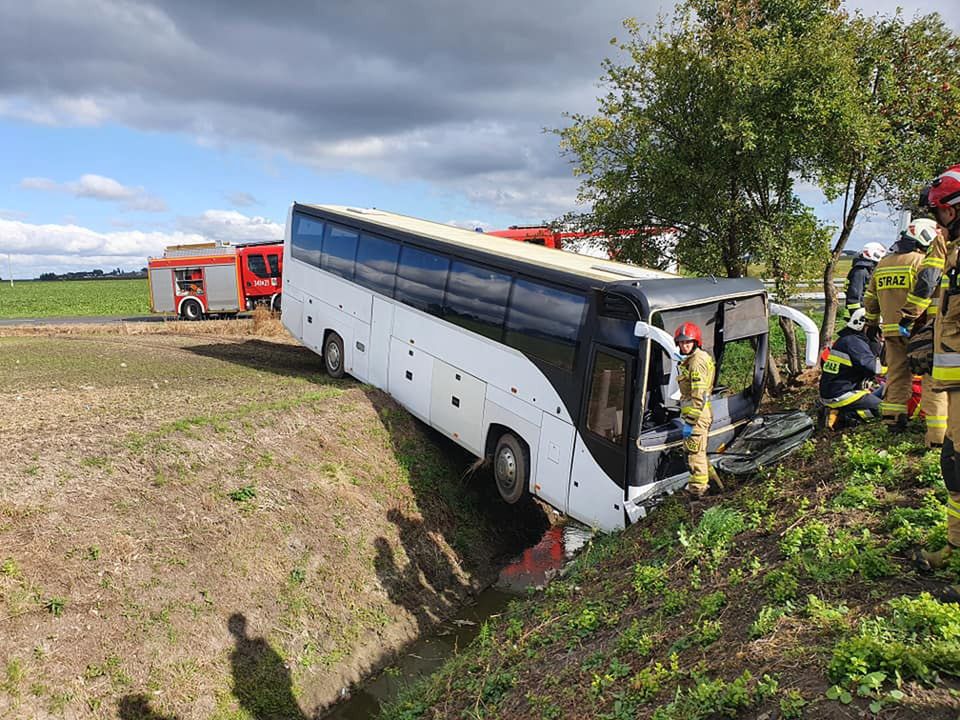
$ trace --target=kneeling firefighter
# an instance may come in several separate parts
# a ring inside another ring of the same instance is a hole
[[[722,486],[716,471],[709,463],[706,452],[712,417],[710,401],[715,375],[715,364],[713,358],[702,347],[701,329],[694,323],[684,322],[676,330],[674,336],[678,349],[678,380],[681,396],[681,414],[683,438],[690,478],[686,490],[693,496],[700,497],[707,493],[711,479],[718,487]]]
[[[879,343],[875,340],[869,340],[865,334],[865,309],[861,308],[856,310],[840,333],[823,365],[819,388],[820,402],[827,410],[828,415],[843,424],[853,424],[879,417],[880,393],[864,387],[880,372]],[[826,424],[833,428],[835,423],[828,420]]]
[[[960,165],[955,165],[943,172],[921,194],[920,205],[930,210],[946,233],[948,245],[945,270],[941,290],[939,311],[934,331],[933,379],[936,388],[947,397],[947,429],[941,452],[941,471],[947,491],[947,545],[934,552],[921,551],[916,558],[923,569],[943,568],[952,553],[960,549],[960,449],[960,353],[960,268],[958,264],[958,248],[960,244]],[[960,585],[949,585],[943,592],[944,599],[960,602]]]

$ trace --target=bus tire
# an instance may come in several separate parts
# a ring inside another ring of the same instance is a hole
[[[197,321],[203,319],[203,308],[197,300],[189,299],[184,301],[181,306],[180,313],[182,318],[189,321]]]
[[[271,310],[275,312],[281,312],[281,294],[277,293],[279,294],[275,295],[271,302]]]
[[[336,332],[330,331],[324,341],[323,352],[323,356],[324,366],[328,374],[333,378],[338,379],[344,377],[344,348],[342,339]]]
[[[522,442],[510,433],[503,433],[497,442],[493,457],[493,472],[498,491],[505,502],[513,504],[519,501],[525,493],[529,479],[529,454]]]

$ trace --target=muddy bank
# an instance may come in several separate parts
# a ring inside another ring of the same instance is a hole
[[[0,335],[0,427],[6,457],[0,475],[0,650],[6,666],[0,689],[0,717],[241,717],[279,711],[310,716],[415,636],[450,614],[514,551],[541,536],[543,517],[533,508],[504,508],[485,474],[462,476],[471,458],[418,423],[381,393],[351,382],[332,382],[319,373],[319,358],[266,329],[257,334],[234,320],[228,334],[172,334],[162,326],[153,331],[95,333],[79,329]]]

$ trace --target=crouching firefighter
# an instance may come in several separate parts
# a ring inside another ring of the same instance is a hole
[[[920,205],[931,211],[947,235],[947,252],[944,277],[941,285],[940,306],[934,330],[933,380],[935,387],[947,397],[947,423],[945,439],[941,451],[941,471],[947,491],[947,545],[934,552],[922,551],[915,557],[922,570],[938,569],[944,567],[951,555],[960,548],[960,438],[960,284],[958,264],[958,246],[960,242],[960,165],[955,165],[941,174],[921,194]],[[944,590],[942,598],[960,603],[960,585],[949,585]]]
[[[710,465],[706,454],[709,430],[712,422],[710,399],[715,379],[715,364],[713,358],[702,347],[701,329],[694,323],[684,322],[676,330],[674,336],[678,349],[678,381],[681,397],[681,414],[683,438],[690,478],[686,489],[692,496],[701,497],[708,491],[711,480],[722,489],[722,484],[714,468]]]
[[[839,335],[823,365],[819,388],[820,401],[826,412],[825,426],[832,428],[841,425],[854,425],[880,416],[880,390],[872,391],[864,387],[880,372],[879,343],[868,339],[865,334],[865,309],[861,308],[855,311]]]

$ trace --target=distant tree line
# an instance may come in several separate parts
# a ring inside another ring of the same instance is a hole
[[[127,279],[142,278],[146,277],[147,271],[145,267],[135,271],[123,271],[119,267],[107,272],[100,269],[95,269],[87,271],[78,271],[59,274],[51,272],[43,273],[37,278],[40,281],[83,280],[118,279]]]

